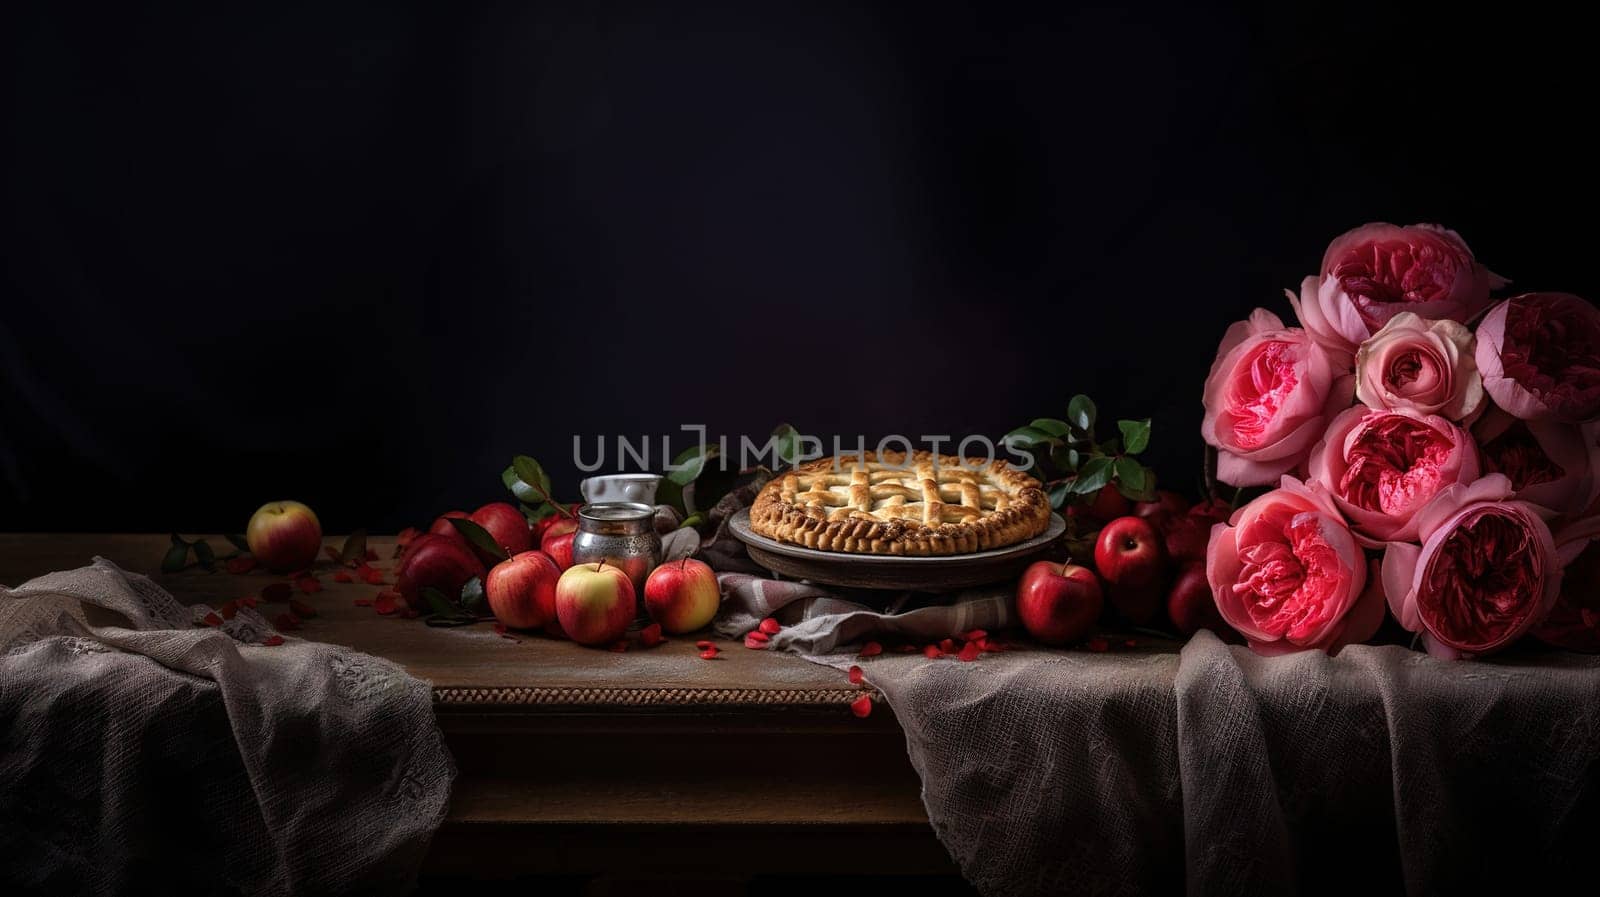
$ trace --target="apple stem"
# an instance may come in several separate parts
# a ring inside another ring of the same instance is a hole
[[[680,572],[686,570],[687,560],[690,559],[686,556],[680,561]]]
[[[600,572],[603,566],[603,562],[597,560],[596,565],[595,572]]]

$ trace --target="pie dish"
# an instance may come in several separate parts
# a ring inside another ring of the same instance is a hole
[[[1038,480],[998,460],[970,459],[919,451],[909,454],[896,452],[848,454],[815,460],[784,473],[765,485],[750,509],[750,527],[755,533],[775,540],[819,550],[861,554],[927,556],[962,554],[1003,547],[1037,536],[1049,526],[1051,510]]]

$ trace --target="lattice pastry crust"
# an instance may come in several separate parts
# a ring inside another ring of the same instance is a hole
[[[809,462],[772,480],[762,490],[751,507],[751,529],[766,537],[819,550],[866,554],[930,556],[974,552],[1012,545],[1042,533],[1049,526],[1050,506],[1038,480],[999,461],[983,461],[917,451],[908,460],[902,452],[848,454]]]

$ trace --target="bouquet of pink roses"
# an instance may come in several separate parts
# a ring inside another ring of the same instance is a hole
[[[1569,293],[1525,293],[1496,301],[1491,294],[1508,283],[1479,263],[1458,234],[1437,225],[1366,224],[1334,240],[1323,257],[1321,271],[1287,296],[1301,326],[1292,327],[1264,308],[1228,329],[1205,384],[1202,438],[1217,451],[1217,478],[1236,487],[1272,487],[1211,530],[1206,574],[1220,614],[1261,654],[1316,649],[1332,652],[1374,636],[1387,609],[1436,656],[1469,657],[1498,651],[1527,634],[1572,650],[1600,651],[1600,410],[1600,309]]]

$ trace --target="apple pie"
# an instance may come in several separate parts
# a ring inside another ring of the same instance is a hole
[[[999,461],[961,458],[918,450],[909,456],[898,452],[847,454],[808,462],[768,482],[752,504],[750,529],[771,539],[819,550],[863,554],[929,556],[958,554],[1000,548],[1040,535],[1049,525],[1051,509],[1038,480]]]

